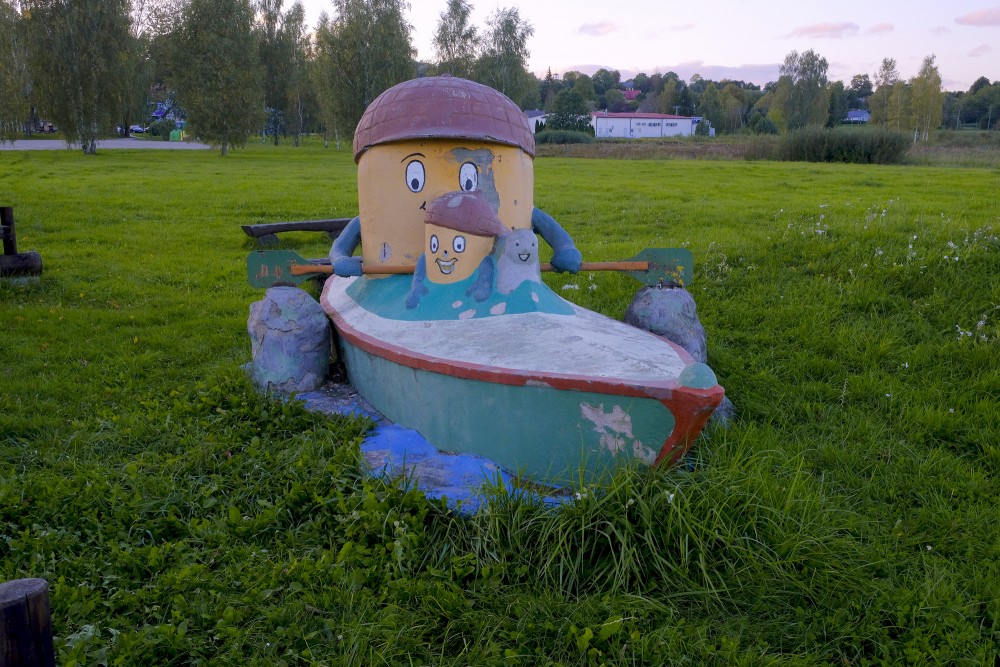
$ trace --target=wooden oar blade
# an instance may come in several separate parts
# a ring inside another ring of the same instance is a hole
[[[253,287],[260,288],[267,288],[280,285],[298,285],[315,276],[315,274],[293,274],[292,267],[298,265],[309,265],[310,261],[290,250],[261,250],[252,252],[247,256],[247,266],[248,280]]]
[[[686,286],[691,283],[693,276],[693,256],[690,250],[686,248],[650,248],[642,251],[629,261],[644,261],[648,263],[648,269],[644,271],[627,271],[629,275],[646,285],[651,286],[659,285],[668,286]]]

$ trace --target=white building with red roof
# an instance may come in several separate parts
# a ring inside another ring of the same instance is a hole
[[[695,129],[701,118],[654,113],[610,113],[601,111],[593,113],[591,122],[597,138],[653,138],[675,136],[691,136],[695,134]]]

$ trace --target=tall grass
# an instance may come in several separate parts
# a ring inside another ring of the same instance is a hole
[[[308,147],[251,146],[224,159],[213,153],[108,152],[89,159],[76,153],[0,153],[0,199],[16,206],[20,247],[41,252],[46,270],[36,282],[0,281],[0,527],[0,579],[37,576],[50,580],[61,664],[387,665],[392,664],[746,664],[993,664],[1000,649],[1000,409],[1000,239],[1000,181],[995,170],[749,162],[536,160],[536,203],[561,221],[591,260],[625,259],[644,247],[688,246],[696,257],[694,294],[709,337],[709,360],[740,414],[730,430],[709,430],[679,468],[659,471],[621,470],[607,485],[576,488],[574,501],[557,511],[496,487],[484,512],[464,519],[402,484],[363,475],[356,451],[367,422],[325,418],[258,396],[236,368],[248,359],[247,308],[260,295],[245,284],[243,223],[346,216],[358,210],[351,154]],[[554,289],[580,304],[620,318],[637,285],[626,276],[595,274],[545,276]],[[281,243],[311,257],[325,254],[329,241],[317,234],[288,234]]]

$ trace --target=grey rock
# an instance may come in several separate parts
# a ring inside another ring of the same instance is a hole
[[[737,417],[737,413],[736,408],[732,401],[726,396],[721,403],[712,414],[709,420],[709,425],[724,429],[728,428]]]
[[[311,391],[322,385],[330,369],[330,326],[328,318],[318,303],[306,291],[293,287],[275,287],[268,289],[263,300],[251,304],[248,330],[251,340],[252,361],[247,368],[254,383],[263,390],[283,394]]]
[[[684,288],[667,288],[654,286],[641,288],[627,309],[624,321],[631,325],[664,337],[683,348],[698,362],[707,363],[706,333],[698,318],[694,298]]]

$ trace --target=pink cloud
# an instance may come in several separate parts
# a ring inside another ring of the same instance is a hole
[[[856,34],[859,30],[859,26],[856,23],[845,22],[841,23],[824,23],[798,27],[785,37],[831,38],[837,39]]]
[[[619,29],[617,25],[606,21],[604,22],[583,24],[577,29],[577,33],[587,35],[598,37],[607,35],[618,31]]]
[[[968,54],[969,57],[977,57],[982,56],[993,50],[989,45],[984,44],[979,46],[972,49]]]
[[[947,34],[951,32],[951,30],[944,26],[939,26],[932,29],[931,33],[937,36],[942,36]]]
[[[883,22],[875,25],[868,29],[868,34],[878,34],[892,32],[894,31],[894,24],[890,23]]]
[[[983,27],[984,26],[993,26],[1000,25],[1000,6],[991,8],[975,11],[956,18],[954,22],[964,25]]]

